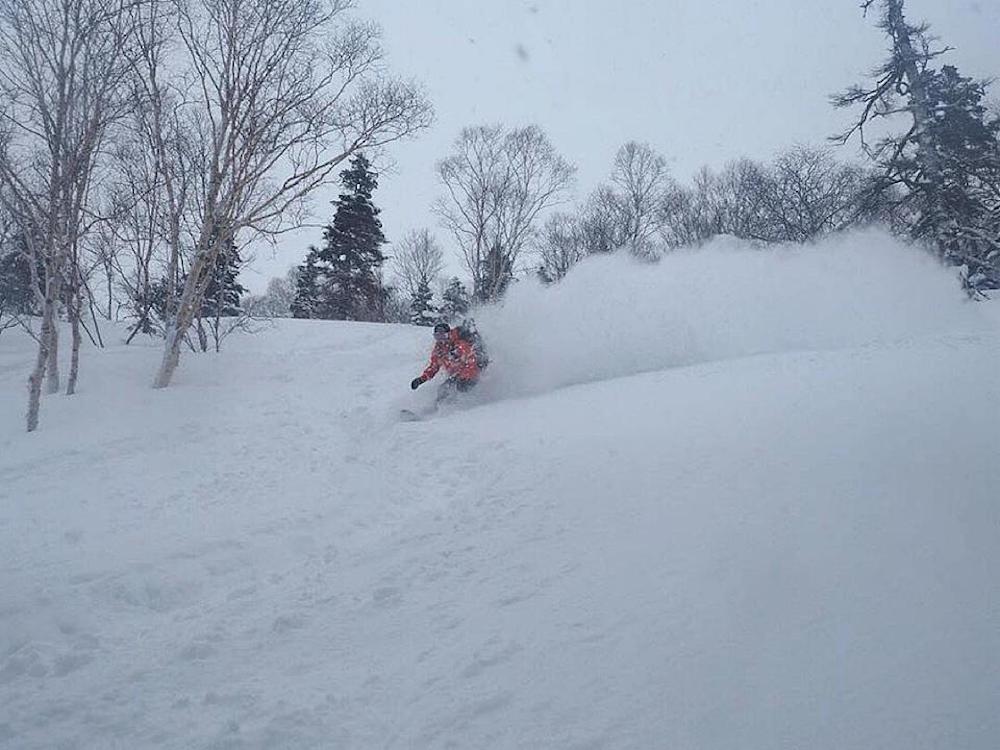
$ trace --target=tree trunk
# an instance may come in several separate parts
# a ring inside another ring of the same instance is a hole
[[[203,318],[199,317],[197,320],[196,330],[197,334],[200,351],[204,353],[208,351],[208,338],[204,327]]]
[[[214,320],[213,334],[215,351],[218,354],[221,350],[221,315],[223,291],[220,286],[219,300],[217,300],[216,309]]]
[[[133,327],[124,343],[125,345],[129,345],[140,331],[144,333],[148,333],[150,328],[149,324],[149,320],[152,310],[151,306],[146,306],[139,320]]]
[[[57,301],[53,300],[51,304],[52,310],[48,334],[49,338],[47,359],[46,366],[46,393],[51,394],[59,393],[60,388],[60,379],[58,365],[58,351],[59,337],[58,320],[56,315]]]
[[[163,358],[153,384],[153,388],[164,388],[168,386],[179,363],[181,343],[194,321],[196,311],[201,308],[209,278],[207,271],[215,262],[218,249],[217,245],[204,250],[196,257],[189,270],[187,279],[177,307],[177,312],[168,325]]]
[[[909,88],[910,109],[916,126],[915,136],[924,168],[933,210],[936,214],[940,208],[939,192],[942,172],[937,152],[928,132],[928,127],[932,122],[933,115],[926,86],[917,63],[918,54],[914,49],[912,40],[903,13],[903,0],[887,0],[887,15],[892,34],[902,59],[902,66]]]
[[[53,339],[51,332],[54,326],[55,310],[56,305],[51,288],[44,302],[41,329],[38,338],[39,347],[35,367],[29,378],[29,396],[27,416],[27,432],[33,432],[38,428],[42,384],[50,354],[49,348]]]
[[[171,321],[168,325],[165,335],[165,345],[163,358],[153,384],[153,388],[164,388],[168,386],[174,372],[179,364],[180,350],[180,343],[182,339],[175,326],[175,322]]]
[[[79,291],[75,291],[72,296],[71,302],[69,307],[72,338],[71,363],[66,392],[67,396],[75,394],[79,368],[79,355],[81,342],[80,325],[80,319],[82,304],[80,298]]]
[[[925,83],[920,73],[917,63],[918,55],[914,50],[903,12],[903,0],[888,0],[888,16],[899,50],[902,54],[902,65],[910,90],[912,113],[917,126],[916,136],[923,153],[927,168],[936,176],[940,174],[940,166],[938,162],[937,155],[928,139],[927,128],[931,121],[932,115]]]
[[[95,329],[95,334],[97,338],[97,344],[101,349],[105,348],[99,323],[96,317],[96,312],[92,296],[88,295],[90,299],[88,303]]]

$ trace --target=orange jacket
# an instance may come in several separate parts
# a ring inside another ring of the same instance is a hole
[[[451,329],[447,342],[436,342],[432,351],[429,365],[421,375],[424,380],[431,380],[442,367],[451,376],[463,380],[477,380],[480,374],[474,350],[470,343],[460,337],[457,330]]]

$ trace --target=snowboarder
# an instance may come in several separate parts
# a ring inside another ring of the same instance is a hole
[[[435,376],[442,366],[449,376],[438,392],[436,402],[449,399],[459,392],[467,392],[477,384],[481,371],[474,346],[462,336],[459,328],[451,328],[447,323],[441,322],[434,326],[434,335],[435,343],[431,353],[430,363],[421,375],[411,382],[411,389],[415,389]]]

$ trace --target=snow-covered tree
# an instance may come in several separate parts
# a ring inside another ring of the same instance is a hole
[[[296,268],[294,298],[290,305],[291,314],[295,318],[319,318],[322,308],[319,283],[320,271],[318,264],[318,250],[314,247],[310,247],[304,263]]]
[[[471,307],[470,295],[464,284],[456,277],[452,277],[442,293],[442,303],[440,311],[441,318],[448,320],[457,320],[467,315]]]
[[[376,175],[364,155],[359,153],[353,157],[350,168],[340,173],[344,191],[334,204],[336,208],[333,220],[324,233],[325,243],[316,256],[321,276],[320,287],[321,317],[339,320],[383,320],[386,293],[382,283],[381,268],[386,259],[381,247],[386,242],[379,217],[380,210],[373,204],[372,195],[378,184]]]
[[[200,315],[205,318],[226,317],[233,317],[241,313],[241,298],[247,291],[239,282],[237,277],[243,263],[236,245],[230,242],[224,251],[219,254],[211,271],[211,276],[207,283],[205,296]]]
[[[29,316],[38,314],[38,290],[34,288],[29,256],[21,241],[15,240],[11,245],[0,248],[0,322],[5,321],[9,323],[17,316]]]
[[[897,189],[900,209],[908,215],[912,237],[927,242],[944,262],[961,267],[969,289],[1000,284],[1000,243],[998,179],[1000,172],[999,120],[990,114],[983,102],[987,84],[961,76],[952,65],[936,70],[932,63],[949,49],[936,46],[926,23],[913,25],[904,18],[904,0],[866,0],[862,6],[866,12],[878,4],[881,10],[879,25],[892,42],[889,54],[869,83],[853,86],[833,100],[838,107],[855,107],[861,110],[856,122],[836,139],[844,143],[856,135],[879,170],[883,188]],[[902,121],[902,127],[872,144],[866,138],[868,126],[877,121]]]
[[[410,304],[410,322],[415,325],[424,326],[429,326],[434,324],[438,318],[439,313],[433,302],[433,292],[427,280],[422,280],[412,296]]]

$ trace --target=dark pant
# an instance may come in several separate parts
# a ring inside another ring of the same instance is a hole
[[[436,402],[439,403],[453,400],[458,393],[465,393],[471,390],[477,384],[476,380],[461,379],[456,377],[450,377],[441,385],[437,393]]]

